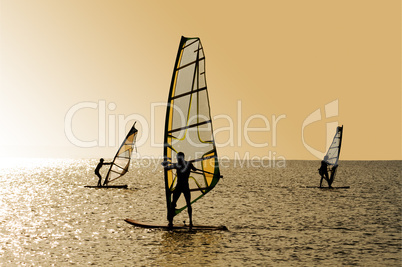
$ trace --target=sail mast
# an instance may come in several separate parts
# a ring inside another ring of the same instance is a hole
[[[343,125],[339,127],[341,128],[339,129],[340,133],[339,147],[338,152],[338,158],[337,156],[338,160],[339,160],[341,149],[343,134]]]

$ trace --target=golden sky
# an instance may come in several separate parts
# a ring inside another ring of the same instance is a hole
[[[181,36],[200,37],[206,56],[206,76],[219,156],[266,156],[270,153],[288,159],[317,159],[303,144],[302,133],[306,144],[318,151],[324,152],[326,148],[327,124],[333,122],[345,126],[341,160],[366,160],[401,159],[401,0],[380,1],[360,0],[330,1],[315,0],[255,1],[182,1],[29,0],[0,0],[0,88],[1,92],[0,103],[0,156],[65,157],[114,157],[119,141],[115,135],[121,134],[118,128],[122,126],[126,131],[135,118],[142,137],[138,152],[142,155],[162,155],[162,148],[157,146],[163,141],[165,109],[161,104],[166,103],[174,63]],[[66,135],[66,127],[70,127],[78,140],[98,142],[95,148],[76,147]],[[317,109],[321,110],[322,119],[303,127],[303,122]],[[337,115],[326,119],[325,105],[337,101]],[[69,126],[65,123],[71,108],[87,106],[74,113]],[[249,127],[259,128],[260,132],[250,130],[245,137],[243,129]],[[274,119],[281,116],[274,129]],[[103,117],[105,128],[98,120]]]

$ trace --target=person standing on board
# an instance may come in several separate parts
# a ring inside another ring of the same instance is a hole
[[[95,171],[95,175],[97,175],[99,179],[98,181],[98,185],[96,185],[100,187],[102,186],[101,181],[102,178],[99,172],[103,165],[110,165],[113,163],[104,163],[104,160],[105,159],[101,158],[97,166],[96,167]]]
[[[328,183],[330,189],[331,188],[331,184],[329,180],[329,178],[327,166],[328,166],[327,162],[328,156],[325,156],[323,160],[321,161],[321,165],[319,169],[318,168],[319,173],[321,176],[320,185],[320,189],[322,186],[322,182],[324,178]]]
[[[193,227],[192,220],[191,195],[189,185],[189,178],[191,170],[197,170],[191,162],[185,161],[185,156],[183,152],[179,152],[177,155],[177,163],[174,163],[168,166],[164,166],[165,170],[177,169],[177,182],[176,187],[173,192],[173,199],[169,208],[168,213],[169,227],[173,227],[173,217],[175,216],[175,212],[176,204],[182,192],[183,193],[186,201],[190,223],[190,229]]]

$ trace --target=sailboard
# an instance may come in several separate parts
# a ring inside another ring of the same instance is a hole
[[[128,185],[109,185],[105,186],[85,186],[83,187],[90,188],[103,188],[101,189],[106,188],[118,188],[122,189],[124,188],[128,188]]]
[[[346,186],[334,187],[329,187],[331,188],[327,187],[311,186],[307,186],[303,188],[311,188],[326,189],[350,189],[350,186]]]
[[[330,173],[330,175],[329,179],[332,183],[334,180],[337,172],[338,166],[338,162],[340,154],[342,141],[343,133],[343,126],[338,126],[332,142],[323,160],[326,158],[325,162],[327,163],[328,173]]]
[[[165,124],[164,143],[164,162],[165,166],[176,163],[178,152],[184,152],[185,160],[192,163],[198,170],[190,173],[189,180],[191,203],[196,202],[214,188],[221,177],[219,167],[218,157],[213,134],[213,130],[205,73],[205,58],[204,51],[199,38],[190,38],[182,37],[180,43],[175,63],[168,97]],[[165,168],[164,175],[167,210],[168,217],[174,191],[177,184],[177,174],[175,169]],[[190,229],[190,225],[173,224],[173,226],[143,223],[126,218],[126,222],[139,227],[169,229]],[[178,200],[174,216],[187,208],[183,193]],[[227,230],[226,226],[200,226],[194,225],[191,229],[198,230]]]
[[[104,182],[102,186],[84,186],[91,188],[127,188],[127,185],[109,185],[109,183],[121,177],[127,173],[129,168],[132,153],[134,149],[136,137],[138,131],[135,127],[135,123],[134,123],[121,145],[109,167]]]
[[[191,195],[191,203],[195,202],[212,190],[221,178],[217,152],[213,135],[213,129],[206,81],[205,56],[203,47],[199,38],[190,38],[182,37],[179,46],[172,77],[168,98],[165,123],[164,146],[164,160],[166,164],[177,163],[176,154],[182,151],[185,155],[185,160],[193,163],[196,168],[203,171],[199,172],[191,172],[189,179],[189,183]],[[166,200],[168,213],[172,200],[173,194],[177,181],[177,175],[173,169],[169,170],[165,169],[164,173]],[[183,194],[179,199],[176,206],[175,215],[187,208]]]
[[[125,219],[126,222],[137,227],[153,229],[152,228],[158,229],[169,230],[211,230],[209,231],[218,230],[224,230],[224,231],[228,230],[226,226],[218,226],[198,225],[194,225],[190,228],[191,227],[187,224],[176,224],[170,227],[167,225],[157,224],[153,224],[145,223],[130,219]]]

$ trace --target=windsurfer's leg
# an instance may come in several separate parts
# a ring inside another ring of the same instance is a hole
[[[322,186],[322,182],[324,178],[325,177],[321,176],[320,183],[320,189]]]
[[[329,178],[328,173],[327,171],[325,174],[325,179],[327,182],[330,189],[331,187],[331,185],[332,183]]]
[[[328,181],[329,188],[332,188],[332,186],[331,186],[333,181],[334,180],[330,178]]]
[[[175,210],[177,201],[181,194],[181,191],[177,190],[177,188],[176,188],[173,193],[173,199],[171,203],[170,207],[168,211],[168,215],[169,227],[173,226],[173,219],[175,215]]]
[[[187,191],[186,189],[186,192],[184,194],[186,201],[187,207],[190,223],[190,229],[193,226],[192,221],[192,214],[191,199],[191,195],[189,190]]]
[[[333,167],[335,168],[331,169],[330,173],[331,173],[329,180],[329,187],[332,188],[332,184],[334,180],[336,169],[336,167]]]
[[[191,203],[190,203],[187,208],[188,209],[188,213],[190,222],[190,230],[193,226],[192,219],[192,210]]]
[[[173,226],[173,220],[175,211],[176,203],[171,203],[170,207],[168,211],[168,215],[169,227]]]
[[[98,185],[96,186],[101,186],[101,179],[102,179],[100,174],[99,173],[95,173],[98,177],[99,181],[98,179]]]

